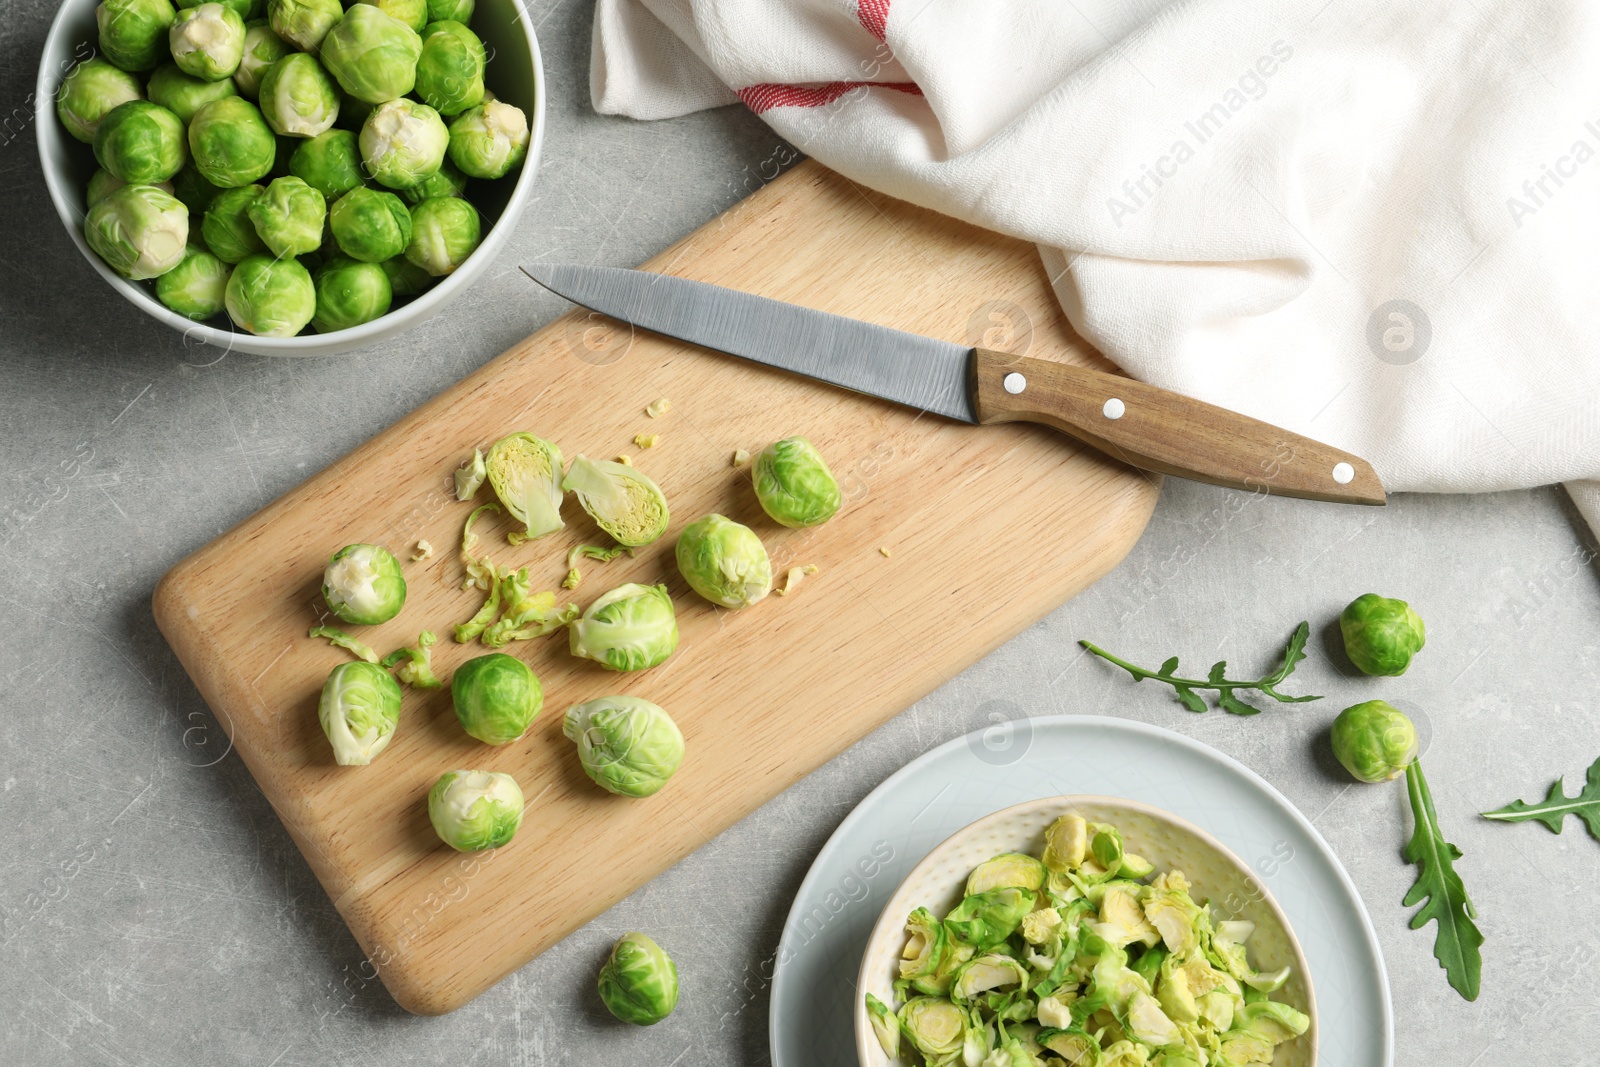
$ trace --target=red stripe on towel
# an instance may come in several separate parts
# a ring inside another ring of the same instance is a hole
[[[886,24],[891,0],[858,0],[858,18],[862,26],[876,38],[886,44]]]
[[[763,83],[737,90],[737,95],[757,115],[778,107],[817,107],[829,104],[857,88],[870,87],[890,88],[911,95],[922,96],[921,88],[913,83],[883,82],[856,82],[839,81],[817,85],[790,85]]]

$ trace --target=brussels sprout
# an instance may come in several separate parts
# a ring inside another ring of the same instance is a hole
[[[571,463],[560,488],[575,493],[580,504],[602,530],[613,537],[622,546],[637,547],[652,543],[665,532],[670,517],[666,501],[657,485],[641,472],[629,466],[610,461],[594,461],[580,454]]]
[[[356,0],[357,3],[371,5],[415,31],[420,33],[429,21],[427,0]]]
[[[426,271],[412,263],[402,255],[384,261],[381,265],[389,279],[394,296],[415,296],[427,290],[435,281],[434,277]]]
[[[989,953],[976,957],[961,965],[952,976],[950,998],[958,1004],[971,1001],[982,993],[1025,988],[1028,980],[1027,968],[1013,957],[996,953]]]
[[[187,74],[175,63],[164,63],[152,73],[147,88],[149,100],[172,111],[186,125],[201,107],[218,99],[237,95],[237,88],[231,80],[210,81]]]
[[[275,34],[265,18],[247,23],[240,64],[233,76],[233,81],[240,93],[253,101],[258,98],[261,79],[269,68],[280,59],[292,52],[291,46]]]
[[[344,18],[344,10],[340,0],[268,0],[267,11],[270,27],[278,37],[302,51],[316,54],[327,34]]]
[[[249,21],[258,17],[263,5],[262,0],[215,0],[235,12],[248,25]],[[199,6],[208,0],[175,0],[175,6],[180,10],[189,9]]]
[[[785,526],[795,528],[816,526],[828,520],[839,510],[842,500],[839,488],[821,455],[805,437],[791,437],[770,444],[758,454],[752,467],[755,490],[762,507],[771,518]]]
[[[1026,916],[1033,911],[1037,898],[1036,892],[1016,887],[1007,887],[967,896],[943,921],[950,935],[982,952],[994,947],[1004,941],[1019,927]]]
[[[255,105],[241,97],[228,97],[205,105],[195,113],[188,126],[188,145],[196,167],[209,182],[224,189],[249,185],[270,173],[276,161],[277,145],[273,134]]]
[[[525,431],[504,436],[491,446],[485,458],[488,481],[509,514],[525,526],[524,532],[507,535],[512,544],[543,536],[564,528],[559,512],[563,497],[561,486],[563,460],[559,448],[552,443]]]
[[[764,598],[771,589],[772,579],[769,557],[758,536],[747,527],[717,514],[710,514],[687,526],[681,533],[676,546],[676,560],[679,571],[694,591],[713,603],[733,609],[746,607]]]
[[[981,864],[970,873],[964,893],[969,896],[1004,888],[1013,887],[1034,891],[1042,889],[1045,879],[1045,868],[1037,858],[1021,853],[1002,853]]]
[[[107,195],[89,210],[85,224],[85,237],[91,248],[114,270],[128,278],[138,280],[157,277],[172,269],[182,261],[188,236],[188,211],[176,198],[156,187],[147,185],[126,185]]]
[[[314,57],[306,53],[294,52],[275,62],[264,74],[259,85],[259,105],[262,116],[273,131],[281,136],[310,138],[322,133],[333,125],[339,109],[339,95],[331,79]]]
[[[652,1025],[665,1019],[676,1007],[679,991],[677,969],[668,954],[653,940],[643,933],[630,932],[617,942],[599,974],[598,985],[600,997],[610,1012],[621,1021],[642,1026]]]
[[[1425,646],[1425,630],[1423,620],[1404,600],[1386,598],[1370,593],[1356,598],[1341,613],[1339,621],[1345,649],[1352,662],[1367,675],[1398,676],[1406,672],[1415,653]]]
[[[359,142],[367,172],[378,182],[391,188],[405,188],[424,180],[439,170],[449,143],[449,132],[436,112],[428,106],[404,99],[386,101],[374,108],[361,129]],[[476,245],[475,229],[472,244]]]
[[[100,50],[115,67],[132,72],[150,70],[169,57],[168,33],[176,18],[176,12],[169,0],[105,0],[95,9]]]
[[[480,39],[464,25],[458,22],[446,20],[434,22],[422,31],[422,51],[416,65],[416,95],[446,117],[457,115],[484,102],[485,49]]]
[[[324,571],[322,593],[330,611],[345,622],[361,625],[376,625],[394,618],[402,609],[406,595],[406,583],[398,560],[383,547],[375,544],[358,543],[344,546],[332,556]],[[299,266],[296,261],[280,261]]]
[[[685,751],[682,733],[664,709],[639,697],[609,695],[569,708],[562,723],[565,736],[577,744],[580,761],[588,777],[611,793],[631,797],[647,797],[659,791],[680,766]]]
[[[1107,824],[1093,823],[1089,825],[1090,834],[1089,843],[1090,852],[1097,863],[1110,873],[1116,871],[1120,865],[1124,854],[1124,845],[1119,831],[1113,826]]]
[[[196,78],[211,82],[229,80],[239,66],[243,56],[245,33],[244,21],[237,12],[217,2],[207,2],[178,12],[169,34],[170,48],[173,60],[182,71]]]
[[[908,916],[905,928],[908,938],[898,965],[899,976],[904,979],[912,980],[936,975],[945,959],[947,940],[947,934],[942,924],[925,908],[919,907]]]
[[[157,296],[163,304],[175,312],[197,321],[208,319],[223,311],[225,304],[224,294],[232,268],[203,248],[191,244],[178,265],[158,277],[156,283]]]
[[[449,154],[452,161],[469,177],[492,179],[502,177],[525,159],[529,140],[528,122],[522,111],[514,106],[500,101],[488,101],[459,114],[451,123],[449,129]]]
[[[210,206],[204,213],[201,230],[206,245],[218,258],[228,263],[237,263],[250,256],[264,254],[266,249],[249,217],[249,207],[266,191],[261,185],[248,185],[221,191],[214,197]]]
[[[63,81],[57,93],[56,104],[57,115],[62,124],[75,139],[92,144],[102,118],[119,105],[142,98],[140,84],[133,75],[102,59],[91,58],[73,68]]]
[[[91,207],[118,189],[125,187],[127,183],[101,168],[91,176],[86,193],[86,206]],[[153,183],[152,187],[176,196],[174,182]]]
[[[967,1027],[967,1017],[964,1011],[949,1001],[930,997],[916,997],[904,1004],[899,1011],[899,1020],[904,1034],[929,1063],[948,1063],[959,1062]]]
[[[1336,717],[1331,730],[1331,740],[1334,752],[1340,763],[1358,780],[1368,783],[1378,783],[1399,778],[1418,755],[1418,737],[1415,727],[1406,715],[1382,700],[1372,700],[1346,708]]]
[[[1059,817],[1047,828],[1045,837],[1046,845],[1042,858],[1044,865],[1050,870],[1059,874],[1063,874],[1081,865],[1088,853],[1088,824],[1081,816],[1069,813]]]
[[[321,194],[300,179],[290,176],[273,180],[247,210],[258,235],[277,258],[296,256],[315,251],[320,247],[326,214],[325,202]]]
[[[428,16],[429,23],[446,20],[455,21],[465,25],[470,23],[475,7],[475,0],[427,0]]]
[[[440,197],[423,201],[411,209],[412,223],[412,236],[405,253],[410,261],[435,276],[448,275],[461,266],[478,246],[481,235],[480,217],[476,209],[465,199],[453,197]]]
[[[451,683],[452,698],[457,719],[468,734],[485,743],[498,746],[514,742],[523,736],[542,708],[542,688],[537,675],[521,660],[503,653],[490,653],[467,661],[456,670]]]
[[[334,239],[342,252],[354,259],[375,264],[401,254],[410,240],[412,223],[408,208],[395,194],[362,186],[348,191],[334,203],[329,213],[329,221]]]
[[[373,320],[387,313],[392,302],[392,290],[387,276],[380,266],[343,257],[335,257],[322,265],[315,275],[316,309],[312,324],[322,334],[353,327]]]
[[[366,766],[389,745],[396,730],[402,699],[400,687],[393,677],[378,665],[360,660],[340,664],[330,672],[321,692],[318,711],[320,723],[332,746],[336,763],[342,766]]]
[[[364,185],[364,178],[360,154],[355,135],[347,130],[336,129],[325,131],[298,144],[289,159],[289,174],[300,178],[323,195],[331,205],[347,192]]]
[[[450,771],[439,778],[428,794],[428,811],[430,820],[441,841],[458,851],[476,851],[501,847],[510,842],[519,827],[523,814],[525,801],[522,791],[512,776],[504,773],[469,770]]]
[[[240,261],[230,277],[225,295],[226,309],[236,325],[257,336],[293,336],[301,331],[314,316],[316,303],[314,285],[308,269],[296,259],[277,259],[264,255],[252,255]]]
[[[435,197],[463,197],[468,179],[447,157],[442,163],[439,171],[415,185],[397,191],[401,198],[412,206]]]
[[[118,106],[103,117],[94,137],[94,154],[101,167],[129,184],[149,184],[166,181],[175,175],[186,160],[183,123],[173,112],[156,104],[142,100],[133,100]]]
[[[618,587],[601,596],[569,627],[570,649],[573,655],[595,661],[611,670],[626,671],[647,669],[664,661],[677,647],[679,635],[671,600],[664,585],[648,586],[630,583]]]
[[[900,1029],[898,1019],[888,1006],[871,993],[866,993],[865,1002],[872,1028],[886,1056],[892,1061],[897,1059],[899,1055]]]
[[[422,40],[414,29],[371,4],[357,3],[348,10],[339,25],[332,30],[322,44],[321,58],[344,92],[362,101],[377,104],[399,99],[412,91],[415,82],[417,62],[422,50]]]

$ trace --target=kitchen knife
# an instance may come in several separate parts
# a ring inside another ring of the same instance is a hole
[[[1382,505],[1386,494],[1374,469],[1362,458],[1258,420],[1121,376],[1046,359],[960,345],[696,281],[630,269],[548,263],[521,268],[533,281],[571,302],[653,332],[963,422],[978,424],[1027,421],[1048,425],[1132,466],[1237,489],[1333,502]]]

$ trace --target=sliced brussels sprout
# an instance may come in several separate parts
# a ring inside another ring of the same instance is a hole
[[[156,278],[156,291],[158,298],[166,307],[192,320],[203,321],[224,311],[226,286],[231,273],[231,267],[200,246],[190,243],[177,266]]]
[[[340,0],[267,0],[267,14],[271,28],[278,37],[304,52],[317,53],[325,37],[346,16]]]
[[[1144,991],[1135,991],[1128,1002],[1126,1029],[1135,1039],[1156,1048],[1178,1043],[1181,1039],[1179,1029],[1164,1012],[1156,999]]]
[[[1059,873],[1065,873],[1080,866],[1088,852],[1088,824],[1083,818],[1075,814],[1069,813],[1059,817],[1047,828],[1045,837],[1046,843],[1042,861],[1049,870]]]
[[[1367,783],[1378,783],[1392,780],[1405,774],[1406,768],[1417,758],[1419,742],[1415,726],[1405,714],[1383,700],[1371,700],[1344,709],[1333,722],[1330,735],[1334,753],[1339,761],[1357,780]]]
[[[946,956],[947,935],[943,925],[925,908],[919,907],[908,916],[905,928],[908,938],[898,965],[900,978],[915,979],[937,974]]]
[[[1244,1005],[1236,1010],[1233,1022],[1233,1029],[1247,1032],[1275,1045],[1290,1041],[1306,1032],[1310,1024],[1310,1018],[1287,1004],[1266,1000]]]
[[[520,825],[525,805],[523,792],[510,774],[473,770],[450,771],[439,778],[428,793],[428,810],[430,821],[441,840],[452,848],[464,852],[498,848],[510,842]]]
[[[344,256],[337,256],[328,260],[319,268],[314,277],[316,308],[311,324],[322,334],[354,327],[376,319],[387,313],[391,306],[392,292],[388,276],[378,264],[361,262]]]
[[[322,592],[329,609],[343,621],[359,625],[376,625],[394,618],[403,607],[406,595],[406,583],[398,560],[381,545],[357,543],[343,547],[332,556],[324,572]]]
[[[412,206],[412,238],[405,251],[406,259],[437,277],[448,275],[460,267],[477,248],[481,239],[481,221],[477,210],[466,200],[459,197],[435,197]]]
[[[630,583],[617,587],[598,598],[569,628],[570,650],[574,656],[592,660],[609,669],[620,671],[642,670],[658,665],[676,649],[679,635],[671,600],[664,585],[648,586]]]
[[[955,971],[950,988],[951,999],[959,1004],[969,1002],[983,993],[994,991],[1024,990],[1029,978],[1026,968],[1015,957],[994,953],[986,953],[963,964]]]
[[[128,184],[150,184],[170,180],[183,165],[188,156],[183,123],[171,110],[145,100],[132,100],[117,106],[101,118],[93,143],[95,157],[101,167]]]
[[[681,765],[685,748],[681,731],[663,708],[642,698],[618,695],[598,698],[570,708],[563,719],[564,736],[575,742],[584,771],[595,783],[613,794],[638,798],[651,796],[660,790]]]
[[[1096,861],[1107,871],[1115,871],[1120,867],[1124,853],[1124,845],[1119,831],[1113,826],[1095,823],[1091,824],[1090,851]]]
[[[257,233],[273,255],[281,259],[317,251],[321,245],[326,213],[326,203],[322,195],[302,180],[291,175],[274,179],[248,207],[248,215]]]
[[[96,9],[99,50],[113,65],[125,71],[134,72],[150,70],[169,57],[169,31],[178,15],[169,0],[104,0]]]
[[[945,918],[944,925],[951,935],[982,952],[1003,942],[1018,928],[1025,917],[1035,909],[1038,893],[1014,887],[1008,887],[968,896]]]
[[[516,432],[496,441],[485,456],[485,466],[489,483],[508,513],[526,526],[523,532],[507,535],[512,545],[547,535],[563,528],[561,516],[563,461],[559,448],[553,443],[526,432]]]
[[[62,124],[73,137],[82,142],[92,144],[101,119],[121,104],[140,99],[144,96],[138,78],[103,59],[91,58],[75,66],[63,80],[56,99],[57,115]],[[155,90],[155,81],[152,77],[151,89]]]
[[[411,239],[412,225],[410,212],[400,198],[391,192],[359,186],[347,192],[334,203],[329,214],[329,222],[335,240],[343,253],[364,263],[377,264],[403,253]]]
[[[201,231],[207,247],[220,259],[227,263],[235,264],[250,256],[264,254],[266,249],[249,218],[249,208],[265,191],[263,186],[253,184],[221,191],[213,200],[203,217]]]
[[[1197,1009],[1201,1020],[1210,1025],[1213,1030],[1224,1031],[1231,1027],[1235,1006],[1238,1002],[1237,998],[1221,990],[1214,990],[1199,996],[1196,1000]]]
[[[188,147],[198,171],[212,184],[225,189],[249,185],[270,173],[276,164],[277,148],[276,139],[255,105],[241,97],[227,97],[202,106],[195,114],[188,125]]]
[[[221,3],[207,2],[178,11],[169,33],[169,46],[174,62],[185,73],[208,82],[220,82],[230,79],[242,61],[246,31],[244,21],[237,12]]]
[[[623,546],[636,547],[652,543],[664,533],[669,519],[668,505],[660,489],[651,479],[636,469],[606,460],[593,461],[579,453],[572,461],[561,486],[562,490],[575,493],[580,504],[602,530]]]
[[[1247,1031],[1229,1031],[1221,1036],[1220,1047],[1220,1063],[1234,1067],[1248,1067],[1255,1064],[1270,1063],[1274,1053],[1274,1046],[1272,1042]]]
[[[422,52],[422,41],[416,30],[377,7],[367,3],[357,3],[345,11],[343,20],[328,33],[321,47],[321,59],[346,94],[367,103],[379,104],[400,99],[411,92],[415,83],[418,60]],[[428,170],[437,169],[437,162]]]
[[[1049,1027],[1039,1032],[1037,1040],[1044,1048],[1062,1057],[1070,1067],[1100,1067],[1102,1050],[1097,1040],[1082,1029],[1071,1027]]]
[[[1163,964],[1169,954],[1159,943],[1142,952],[1130,965],[1130,969],[1141,976],[1154,991]]]
[[[579,614],[578,605],[570,604],[558,609],[554,592],[533,593],[528,569],[524,567],[503,577],[501,583],[502,618],[487,627],[482,636],[483,643],[492,648],[501,647],[512,641],[528,640],[549,635],[571,623]]]
[[[899,1018],[904,1035],[929,1063],[950,1063],[958,1058],[962,1051],[969,1018],[961,1009],[949,1001],[931,997],[918,997],[906,1002],[899,1011]]]
[[[471,178],[494,179],[504,176],[525,159],[530,137],[526,115],[518,108],[502,101],[488,100],[461,112],[449,125],[449,156],[458,168]]]
[[[85,237],[92,250],[120,275],[136,280],[159,277],[179,265],[185,256],[189,227],[188,210],[175,197],[153,186],[130,184],[112,191],[89,209],[85,222]]]
[[[355,0],[361,4],[370,4],[384,13],[420,33],[429,21],[427,0]]]
[[[433,631],[420,631],[416,646],[397,649],[381,659],[380,665],[386,669],[398,668],[395,676],[402,683],[418,689],[436,689],[442,687],[442,683],[434,673],[431,666],[431,647],[438,641]]]
[[[1162,940],[1159,931],[1148,922],[1139,901],[1142,886],[1126,881],[1115,881],[1105,885],[1099,904],[1100,923],[1095,931],[1112,944],[1125,945],[1136,941],[1150,947]]]
[[[982,863],[972,871],[967,880],[965,895],[970,896],[1006,887],[1016,887],[1031,891],[1037,891],[1043,887],[1045,876],[1044,866],[1037,858],[1021,853],[1003,853]]]
[[[273,32],[267,19],[259,19],[247,22],[240,64],[233,76],[233,81],[240,94],[251,100],[257,99],[261,80],[266,71],[277,61],[290,53],[292,47]]]
[[[819,525],[837,513],[843,501],[840,490],[825,462],[814,446],[805,437],[790,437],[770,444],[758,454],[752,468],[752,475],[758,500],[769,516],[784,526],[799,528]]]
[[[416,95],[447,118],[483,103],[484,95],[485,48],[480,39],[462,23],[449,20],[432,22],[421,32],[422,50],[416,65]]]
[[[331,78],[312,55],[294,51],[273,63],[260,80],[258,94],[261,114],[271,129],[280,136],[312,138],[329,130],[336,120],[340,105],[339,95]]]
[[[1054,942],[1060,938],[1065,924],[1059,910],[1053,906],[1035,910],[1024,917],[1020,929],[1024,940],[1031,945],[1046,945]]]
[[[332,746],[336,763],[342,766],[366,766],[389,745],[396,731],[402,698],[398,682],[381,667],[363,659],[338,665],[330,673],[322,689],[319,704],[319,721]]]
[[[1341,613],[1339,623],[1345,649],[1352,662],[1366,674],[1380,676],[1398,676],[1405,673],[1413,657],[1425,645],[1425,627],[1422,619],[1406,602],[1369,593],[1356,598]]]
[[[866,993],[865,1002],[872,1028],[877,1039],[886,1056],[892,1061],[899,1057],[900,1028],[898,1018],[887,1005],[871,993]]]
[[[747,527],[717,514],[710,514],[685,527],[676,543],[675,556],[679,571],[694,591],[714,604],[735,609],[746,607],[763,599],[771,591],[772,579],[769,557],[758,536]]]
[[[475,495],[487,477],[484,454],[480,449],[475,449],[473,456],[454,472],[455,497],[459,501],[469,500]]]
[[[487,744],[499,746],[521,739],[542,708],[542,688],[536,674],[520,659],[501,653],[490,653],[467,661],[456,670],[451,683],[452,700],[458,721],[469,735]]]
[[[677,968],[670,957],[654,940],[640,932],[630,932],[618,941],[598,976],[598,988],[603,1003],[619,1021],[642,1026],[654,1025],[669,1016],[676,1006],[679,993]]]

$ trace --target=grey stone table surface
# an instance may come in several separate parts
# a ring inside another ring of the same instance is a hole
[[[1536,826],[1495,826],[1474,813],[1576,778],[1600,752],[1600,601],[1592,538],[1559,489],[1464,497],[1401,497],[1380,511],[1271,500],[1235,511],[1217,490],[1169,481],[1149,530],[1117,570],[461,1011],[439,1019],[406,1016],[366,974],[361,953],[238,758],[225,753],[210,714],[151,621],[152,587],[171,564],[556,315],[562,308],[513,273],[522,256],[632,265],[731,206],[785,146],[751,114],[736,107],[653,125],[599,117],[588,108],[589,2],[530,0],[550,70],[549,135],[535,197],[510,246],[481,284],[437,318],[381,350],[306,362],[194,350],[109,292],[69,244],[46,198],[25,113],[52,3],[9,0],[0,44],[0,496],[0,1064],[37,1065],[759,1064],[768,1061],[766,971],[790,901],[816,851],[858,799],[913,756],[985,723],[982,708],[1004,700],[1029,713],[1120,714],[1199,737],[1257,770],[1311,817],[1344,862],[1372,913],[1394,986],[1399,1064],[1594,1063],[1600,1007],[1587,982],[1600,955],[1599,845],[1572,823],[1560,838]],[[1323,734],[1340,707],[1378,695],[1408,702],[1430,735],[1426,758],[1439,809],[1487,934],[1481,999],[1470,1005],[1454,995],[1400,902],[1412,877],[1398,853],[1410,829],[1402,788],[1351,787],[1331,768]],[[1302,617],[1316,633],[1295,685],[1328,698],[1247,718],[1185,713],[1153,684],[1136,686],[1075,647],[1089,636],[1140,662],[1228,657],[1242,668],[1264,667]],[[688,990],[678,1013],[658,1028],[630,1031],[609,1020],[593,991],[594,970],[613,936],[631,927],[654,931],[674,948]],[[1412,599],[1429,623],[1429,646],[1405,678],[1378,682],[1353,677],[1329,635],[1339,607],[1369,589]]]

